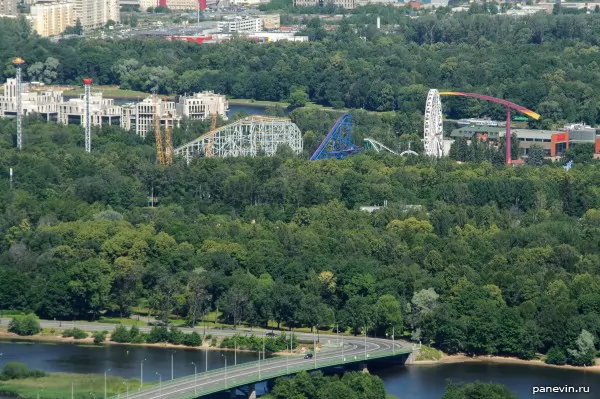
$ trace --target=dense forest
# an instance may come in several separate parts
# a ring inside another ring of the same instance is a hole
[[[600,66],[598,62],[598,39],[600,32],[600,14],[580,15],[563,14],[555,15],[538,14],[520,18],[497,15],[462,13],[452,15],[442,12],[410,19],[403,10],[375,7],[366,12],[349,15],[329,32],[318,18],[310,19],[304,32],[312,41],[308,43],[279,43],[260,45],[242,40],[235,40],[217,45],[200,45],[162,40],[134,39],[112,41],[75,39],[54,43],[42,38],[32,40],[25,20],[0,19],[0,58],[5,66],[0,74],[7,78],[15,74],[9,60],[17,54],[27,60],[26,78],[40,78],[50,83],[80,84],[82,77],[91,77],[99,84],[118,84],[122,87],[145,91],[157,89],[162,93],[182,93],[210,89],[233,97],[266,100],[288,100],[293,90],[303,90],[311,101],[325,105],[380,111],[398,111],[408,120],[420,118],[427,88],[435,88],[480,93],[505,98],[537,111],[544,117],[538,126],[548,127],[563,121],[584,121],[591,124],[600,123]],[[444,98],[445,113],[452,118],[482,116],[502,118],[503,109],[493,104],[462,98]],[[375,29],[376,14],[382,17],[383,31]],[[413,127],[401,125],[401,133],[414,133]]]
[[[568,173],[559,164],[506,169],[484,162],[457,165],[453,161],[366,153],[343,160],[310,162],[283,149],[273,158],[197,159],[186,167],[180,160],[171,168],[157,166],[153,141],[144,142],[131,133],[112,128],[93,131],[93,154],[84,153],[81,127],[54,125],[28,118],[25,125],[26,150],[19,152],[13,147],[14,120],[0,120],[0,302],[4,308],[35,312],[43,318],[70,319],[129,314],[134,305],[149,309],[157,318],[180,317],[196,323],[205,312],[219,309],[225,322],[264,325],[271,319],[282,327],[303,326],[331,329],[334,324],[357,334],[366,329],[377,336],[403,331],[411,337],[451,353],[509,354],[527,358],[547,350],[575,364],[588,364],[600,334],[600,164],[577,165]],[[373,213],[357,210],[360,205],[383,204],[387,199],[389,206]],[[159,202],[153,207],[147,201],[152,189]],[[8,178],[9,166],[15,169],[12,184]]]

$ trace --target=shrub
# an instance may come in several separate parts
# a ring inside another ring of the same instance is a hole
[[[175,327],[171,327],[169,334],[169,338],[168,342],[178,345],[183,344],[186,334],[184,333],[179,329]]]
[[[147,337],[146,342],[151,343],[169,342],[170,336],[170,334],[167,328],[163,326],[156,326],[151,329],[151,330]]]
[[[111,335],[111,341],[122,343],[126,343],[131,341],[131,336],[130,331],[128,331],[126,327],[120,324],[118,325],[117,325],[115,329]]]
[[[94,343],[96,344],[100,344],[104,342],[108,333],[108,331],[97,331],[92,334],[92,335],[94,339]]]
[[[8,330],[10,332],[12,332],[22,336],[29,336],[37,334],[41,331],[39,320],[34,314],[29,314],[24,316],[17,316],[12,319],[9,325]]]
[[[554,346],[556,347],[553,347],[548,351],[546,356],[545,363],[550,364],[559,365],[563,365],[567,363],[567,358],[565,353],[561,348]]]
[[[21,363],[17,362],[8,362],[4,367],[0,375],[0,380],[22,379],[27,378],[38,378],[46,376],[46,372],[39,370],[29,370],[27,366]]]
[[[74,329],[69,329],[63,330],[62,335],[64,337],[72,337],[75,339],[82,339],[87,338],[88,334],[84,331],[78,328],[72,328]]]
[[[135,326],[132,326],[129,332],[130,336],[132,340],[136,337],[140,335],[140,331],[138,327],[134,325]]]
[[[140,344],[146,342],[146,335],[144,334],[137,334],[136,336],[132,337],[131,341],[130,341],[131,343]]]
[[[217,343],[217,338],[215,337],[214,336],[211,340],[211,345],[212,347],[216,347]]]
[[[202,337],[195,331],[190,334],[185,334],[183,342],[184,345],[197,347],[202,345]]]

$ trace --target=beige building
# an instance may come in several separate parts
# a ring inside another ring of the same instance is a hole
[[[227,120],[228,102],[224,95],[216,94],[211,91],[205,91],[200,93],[195,93],[189,96],[180,96],[177,106],[176,105],[178,114],[190,119],[199,120],[204,120],[210,118],[214,114],[218,114],[222,119]]]
[[[92,126],[113,125],[120,125],[121,115],[121,107],[114,104],[114,100],[103,98],[102,93],[91,93],[90,98],[90,113]],[[72,124],[85,126],[85,101],[83,93],[79,98],[69,100],[60,104],[59,122],[67,125]]]
[[[60,34],[69,26],[75,26],[74,9],[73,4],[64,2],[60,3],[39,3],[31,6],[30,14],[33,30],[37,32],[40,36],[52,36]]]
[[[18,11],[17,6],[17,0],[0,0],[0,16],[16,16]]]
[[[34,91],[29,83],[22,83],[21,89],[22,97],[22,109],[23,115],[36,114],[40,115],[48,121],[58,121],[59,115],[59,108],[62,101],[62,91]],[[17,88],[16,79],[10,77],[4,85],[4,95],[0,95],[0,117],[16,117],[17,111]]]
[[[330,4],[337,7],[341,7],[347,9],[352,9],[356,8],[357,2],[356,0],[294,0],[294,6],[303,6],[307,7],[323,5],[324,6]]]
[[[138,135],[145,138],[148,132],[154,131],[155,123],[155,106],[153,96],[149,96],[142,101],[134,104],[129,104],[121,107],[121,128],[133,131]],[[168,125],[169,128],[178,127],[180,123],[181,117],[177,115],[175,102],[168,101],[158,98],[156,101],[156,114],[158,117],[161,129]]]
[[[75,19],[79,19],[84,29],[88,30],[102,27],[110,20],[116,22],[120,22],[119,9],[119,4],[118,0],[74,0],[74,7]]]
[[[279,29],[280,27],[280,14],[267,14],[265,15],[260,15],[260,19],[262,20],[262,24],[264,29]]]

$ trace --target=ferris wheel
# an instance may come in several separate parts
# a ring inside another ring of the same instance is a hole
[[[424,145],[424,151],[427,156],[438,157],[443,156],[443,132],[442,109],[439,91],[436,89],[430,89],[428,93],[424,117],[424,135],[423,139]]]

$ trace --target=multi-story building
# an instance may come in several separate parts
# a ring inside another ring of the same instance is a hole
[[[219,32],[223,33],[244,32],[258,32],[262,30],[262,18],[244,18],[237,16],[233,20],[223,21],[219,21],[218,24]]]
[[[24,82],[21,87],[22,99],[22,109],[23,115],[38,114],[48,121],[52,121],[57,122],[59,117],[59,107],[62,102],[62,91],[33,91],[30,84]],[[0,117],[15,117],[17,113],[17,88],[16,79],[8,79],[4,86],[4,95],[0,96]]]
[[[262,24],[264,29],[279,29],[280,27],[280,14],[266,14],[264,15],[260,15],[260,19],[262,20]]]
[[[18,12],[17,5],[17,0],[0,0],[0,16],[16,16]]]
[[[79,19],[84,29],[88,30],[102,27],[110,20],[116,22],[120,22],[119,11],[119,4],[118,0],[74,0],[74,7],[75,19]]]
[[[176,103],[157,98],[155,108],[155,100],[153,96],[149,96],[142,101],[134,104],[129,104],[122,107],[121,112],[121,127],[126,130],[135,131],[136,134],[144,138],[146,137],[147,133],[155,129],[155,114],[158,118],[161,129],[167,126],[171,129],[180,125],[181,117],[176,110]]]
[[[216,114],[227,120],[228,103],[224,95],[216,94],[211,91],[205,91],[200,93],[195,93],[189,96],[180,96],[176,108],[178,114],[186,118],[196,120],[204,120],[209,118],[214,114]]]
[[[173,10],[196,10],[199,6],[199,0],[166,0],[166,5],[168,9]]]
[[[90,98],[90,111],[91,123],[93,126],[112,125],[120,125],[121,117],[121,107],[114,104],[114,99],[104,99],[102,93],[91,93]],[[69,100],[60,104],[59,122],[66,125],[75,124],[85,126],[85,99],[83,94],[78,98]]]
[[[352,9],[356,8],[357,2],[356,0],[294,0],[294,6],[302,6],[306,7],[319,6],[334,5],[332,6],[348,9]]]
[[[51,36],[60,34],[69,26],[75,26],[74,8],[72,3],[62,2],[56,2],[54,3],[38,3],[31,6],[30,15],[33,30],[37,32],[39,36]]]

